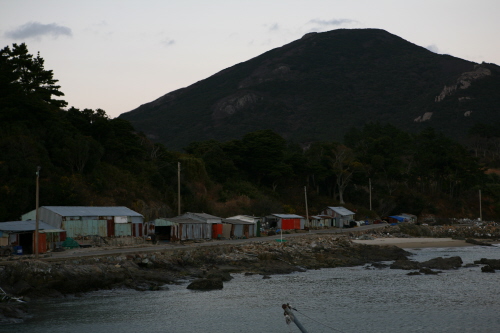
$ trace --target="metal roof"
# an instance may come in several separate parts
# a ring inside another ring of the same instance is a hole
[[[226,219],[222,219],[223,224],[224,223],[231,224],[248,225],[255,225],[255,223],[247,221],[245,221],[238,219],[233,219],[230,218]]]
[[[183,215],[189,215],[189,214],[205,219],[221,219],[221,218],[216,216],[205,213],[196,213],[188,212]]]
[[[36,227],[36,221],[30,220],[28,221],[20,221],[0,222],[0,231],[9,232],[20,232],[35,231]],[[44,230],[54,232],[63,232],[64,230],[59,229],[55,229],[54,226],[48,224],[41,221],[39,221],[39,230]]]
[[[185,224],[206,224],[206,222],[194,219],[184,216],[177,216],[179,217],[167,218],[162,218],[163,220],[170,221],[174,223]]]
[[[243,221],[248,222],[252,222],[250,223],[254,224],[259,220],[262,218],[248,215],[235,215],[237,216],[228,217],[227,219]]]
[[[337,213],[343,216],[352,215],[356,214],[355,213],[343,207],[328,207]]]
[[[303,218],[305,217],[294,214],[272,214],[270,215],[278,217],[280,218],[291,219]]]
[[[122,206],[104,207],[82,206],[42,206],[44,208],[62,216],[132,216],[142,217],[144,216],[126,207]]]

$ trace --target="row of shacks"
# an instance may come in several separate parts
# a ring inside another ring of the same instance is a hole
[[[350,211],[343,207],[327,207],[318,215],[306,217],[293,214],[273,214],[263,217],[257,217],[245,215],[239,215],[227,218],[223,218],[204,213],[188,213],[172,218],[162,218],[151,221],[145,222],[142,215],[126,207],[43,206],[38,208],[39,232],[39,254],[58,248],[68,238],[91,236],[108,237],[139,237],[154,236],[155,240],[178,241],[205,239],[250,238],[259,236],[262,229],[288,230],[323,227],[342,227],[354,219],[354,212]],[[7,246],[21,246],[25,253],[34,253],[36,209],[22,216],[22,221],[6,222],[0,223],[0,245]]]

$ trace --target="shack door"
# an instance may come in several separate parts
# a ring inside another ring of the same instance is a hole
[[[44,233],[38,233],[38,250],[39,254],[42,254],[47,252],[47,247],[46,234]],[[35,237],[33,237],[33,243],[32,248],[35,249]]]
[[[22,246],[23,254],[33,254],[33,248],[34,232],[29,232],[31,233],[23,233],[18,235],[19,239],[19,245]]]
[[[106,217],[107,225],[107,237],[111,237],[115,236],[115,228],[114,219],[111,215],[111,217],[107,216],[109,217]]]

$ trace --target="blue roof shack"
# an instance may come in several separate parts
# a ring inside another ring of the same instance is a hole
[[[43,206],[39,208],[39,219],[54,227],[66,230],[68,237],[72,237],[96,235],[103,237],[128,236],[142,236],[143,232],[143,215],[123,206],[102,207],[82,206]],[[36,209],[23,215],[21,220],[36,220]]]
[[[409,221],[403,216],[395,215],[391,216],[388,216],[389,224],[393,225],[394,224],[405,222]]]

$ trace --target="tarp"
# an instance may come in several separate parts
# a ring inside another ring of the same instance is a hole
[[[62,244],[62,247],[65,248],[71,249],[80,247],[79,243],[77,242],[72,238],[68,237]]]
[[[400,222],[404,222],[405,218],[400,216],[390,216],[388,217],[393,218],[399,221]]]

